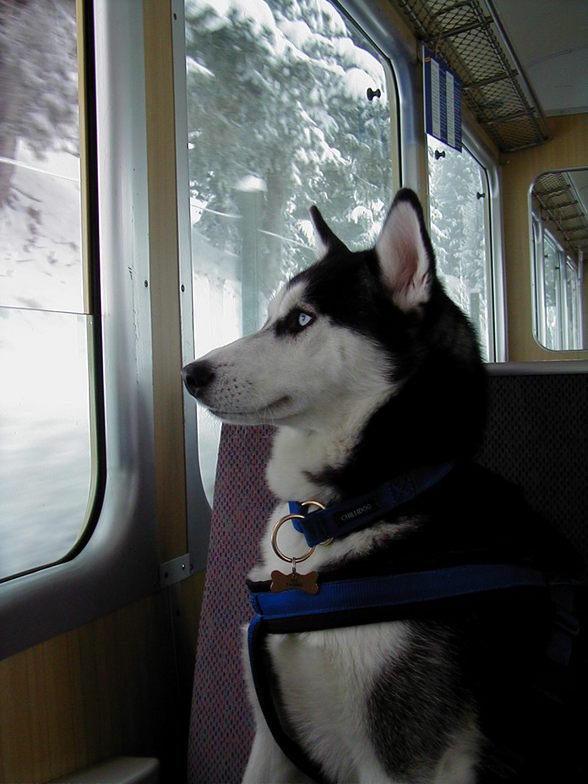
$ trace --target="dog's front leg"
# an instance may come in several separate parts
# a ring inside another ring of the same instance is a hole
[[[262,716],[257,723],[257,729],[254,739],[248,763],[243,778],[243,784],[312,784],[311,780],[306,777],[299,769],[295,767],[285,755],[275,741]]]

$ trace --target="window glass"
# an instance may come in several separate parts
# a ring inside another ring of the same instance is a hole
[[[487,362],[494,358],[491,256],[488,239],[489,235],[489,190],[487,172],[465,147],[458,153],[428,135],[428,169],[431,237],[436,256],[438,274],[448,294],[469,316],[477,332],[482,355]]]
[[[557,245],[551,234],[545,233],[543,245],[544,287],[544,303],[546,323],[546,346],[557,350],[563,348],[562,334],[560,313],[562,308],[560,276],[560,253]]]
[[[568,341],[569,349],[582,348],[580,312],[580,293],[581,289],[576,266],[571,258],[566,259],[566,280],[568,315],[567,321]]]
[[[543,299],[544,284],[543,275],[542,253],[543,235],[541,222],[534,212],[531,215],[531,241],[533,261],[533,273],[531,281],[533,308],[532,307],[533,327],[534,333],[539,341],[544,344],[546,327],[544,310],[541,306]]]
[[[186,67],[195,341],[197,355],[259,327],[265,320],[267,301],[279,284],[314,261],[314,238],[308,207],[317,204],[332,227],[350,247],[362,247],[374,242],[392,197],[391,125],[386,72],[371,43],[326,0],[185,0]],[[198,432],[201,466],[206,492],[211,498],[219,425],[199,409]]]
[[[91,483],[88,359],[88,316],[84,307],[81,229],[77,40],[75,0],[3,0],[0,6],[0,366],[3,372],[0,387],[0,579],[61,559],[73,548],[83,528]]]
[[[585,348],[583,317],[583,279],[584,255],[583,246],[586,240],[587,215],[585,201],[582,196],[584,169],[577,170],[547,171],[538,176],[533,183],[529,201],[531,230],[533,306],[533,324],[534,334],[539,344],[550,350],[580,350]]]
[[[533,214],[533,257],[534,269],[533,282],[536,291],[534,321],[535,333],[540,343],[550,350],[574,350],[581,349],[583,345],[582,320],[582,288],[578,270],[580,265],[571,255],[567,255],[560,243],[552,233],[544,227],[539,218]]]

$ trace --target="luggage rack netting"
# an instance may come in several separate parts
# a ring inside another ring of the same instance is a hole
[[[453,70],[458,74],[462,82],[463,101],[496,144],[501,152],[511,152],[542,143],[548,139],[547,127],[542,110],[512,49],[490,0],[389,0],[401,11],[416,35]]]

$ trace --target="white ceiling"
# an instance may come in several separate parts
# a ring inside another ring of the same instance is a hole
[[[494,0],[494,5],[511,43],[546,115],[570,114],[588,111],[588,0]]]

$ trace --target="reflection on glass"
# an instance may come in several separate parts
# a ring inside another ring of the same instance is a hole
[[[186,0],[186,60],[196,355],[255,329],[265,320],[267,301],[279,284],[314,261],[314,238],[308,210],[315,202],[338,235],[352,247],[365,247],[374,242],[392,197],[390,111],[385,71],[369,42],[326,0]],[[209,498],[214,480],[218,424],[199,409],[200,464]]]
[[[465,148],[459,153],[428,136],[428,163],[431,237],[436,256],[438,274],[448,294],[470,318],[477,332],[483,359],[491,360],[492,333],[491,302],[492,292],[489,260],[487,256],[487,211],[488,189],[486,171]]]
[[[88,397],[87,319],[83,314],[78,103],[78,80],[75,0],[10,0],[0,4],[0,388],[0,579],[65,557],[75,543],[85,522],[91,478]]]
[[[580,350],[587,345],[583,314],[584,288],[585,284],[584,265],[588,242],[588,170],[545,172],[534,181],[530,198],[532,255],[533,321],[535,336],[539,343],[550,350]]]

